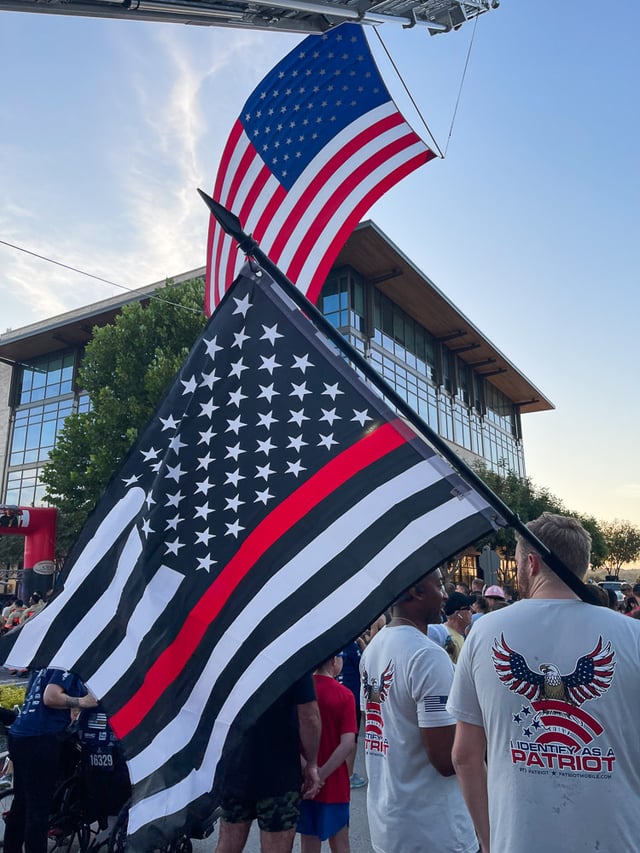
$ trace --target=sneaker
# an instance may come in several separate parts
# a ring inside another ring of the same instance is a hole
[[[4,775],[0,777],[0,790],[2,789],[11,788],[13,785],[13,781],[11,777]]]
[[[367,780],[362,777],[356,773],[353,773],[350,778],[350,787],[353,789],[361,788],[367,785]]]

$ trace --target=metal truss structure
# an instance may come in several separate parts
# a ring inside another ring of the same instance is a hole
[[[308,33],[321,33],[345,21],[364,24],[398,23],[405,27],[423,26],[433,35],[457,29],[467,21],[499,5],[499,0],[0,0],[0,11],[13,11],[161,22],[171,22],[204,26],[215,26]]]

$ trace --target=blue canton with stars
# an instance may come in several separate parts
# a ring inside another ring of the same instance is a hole
[[[364,430],[382,418],[336,369],[341,363],[331,350],[310,340],[287,321],[280,308],[248,278],[241,278],[213,317],[182,370],[179,378],[126,464],[120,481],[127,489],[143,487],[147,496],[136,523],[145,544],[142,559],[152,572],[161,563],[178,572],[213,576],[222,569],[252,529],[279,503],[341,451],[362,437]]]
[[[362,28],[358,25],[344,24],[323,35],[306,39],[300,51],[293,51],[274,68],[244,105],[240,118],[248,138],[276,178],[289,190],[306,167],[333,137],[359,117],[391,99],[375,64]],[[314,47],[322,45],[322,52]]]

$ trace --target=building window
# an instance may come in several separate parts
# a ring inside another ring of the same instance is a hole
[[[7,486],[5,503],[26,506],[34,506],[41,505],[44,500],[45,487],[40,482],[40,478],[41,468],[27,468],[22,470],[10,471],[7,478]]]
[[[48,457],[55,444],[56,437],[65,419],[73,410],[73,399],[68,399],[20,409],[16,411],[10,452],[9,465],[14,466],[45,461]]]
[[[63,354],[57,354],[31,361],[28,366],[22,366],[19,379],[18,406],[73,393],[74,356],[71,352]]]
[[[331,272],[324,285],[319,300],[318,307],[327,319],[338,329],[349,327],[353,330],[362,332],[364,328],[365,305],[364,288],[361,278],[351,268],[343,268]]]
[[[74,393],[74,376],[75,354],[69,351],[36,359],[20,366],[16,386],[16,404],[10,441],[5,502],[21,505],[37,505],[43,502],[45,487],[39,482],[43,464],[47,461],[66,418],[73,412],[88,412],[91,406],[87,392]]]
[[[324,314],[371,362],[378,372],[433,430],[446,439],[482,458],[491,469],[499,473],[511,470],[521,476],[525,471],[516,410],[511,401],[446,347],[438,344],[433,335],[375,287],[366,292],[361,278],[351,268],[343,268],[332,273],[321,293],[319,305]],[[372,305],[374,317],[366,316],[365,305]]]

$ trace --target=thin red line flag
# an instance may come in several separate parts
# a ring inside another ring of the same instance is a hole
[[[392,186],[416,168],[436,156],[414,132],[397,109],[376,66],[362,26],[344,24],[324,34],[307,37],[266,76],[246,102],[225,146],[212,197],[237,216],[246,232],[251,232],[265,253],[314,303],[333,261],[360,218]],[[225,234],[212,216],[208,235],[205,310],[211,314],[245,262],[234,241]]]
[[[1,640],[2,659],[21,666],[58,666],[75,672],[100,699],[124,751],[133,785],[129,850],[161,848],[174,834],[203,820],[218,801],[221,762],[243,731],[297,679],[342,647],[415,580],[494,528],[496,513],[369,388],[267,276],[246,268],[215,312],[168,393],[90,517],[71,557],[63,588],[38,616]]]

